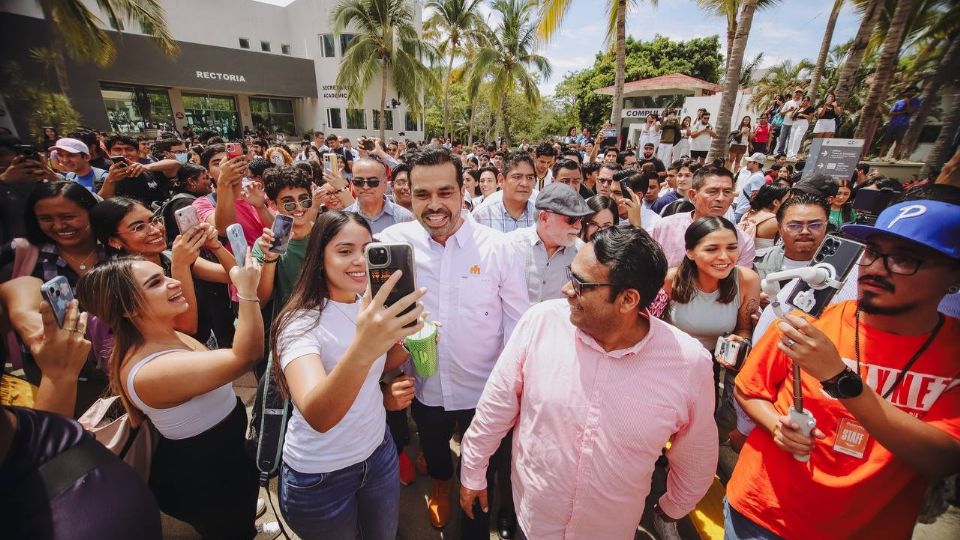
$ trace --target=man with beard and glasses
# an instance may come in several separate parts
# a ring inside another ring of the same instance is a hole
[[[846,225],[842,233],[867,244],[859,264],[858,299],[829,306],[818,321],[789,315],[761,338],[738,376],[735,391],[742,408],[761,426],[749,435],[727,489],[725,512],[726,538],[910,538],[929,480],[960,472],[960,320],[937,312],[942,298],[960,288],[960,205],[929,198],[898,203],[882,211],[875,226]],[[816,428],[806,437],[788,414],[795,384],[801,384],[805,408],[816,418]],[[802,368],[801,381],[794,381],[791,366],[794,361]],[[809,456],[809,463],[798,462],[793,455]]]
[[[489,508],[486,468],[499,445],[512,440],[515,499],[521,531],[518,538],[566,538],[633,539],[644,511],[654,469],[666,442],[671,440],[665,493],[652,508],[654,526],[660,538],[678,538],[675,521],[691,511],[711,486],[718,460],[717,429],[714,423],[711,360],[704,348],[690,336],[650,315],[648,307],[657,295],[668,267],[663,252],[645,232],[630,225],[601,230],[580,250],[567,270],[569,280],[563,287],[564,300],[550,300],[532,307],[520,322],[485,386],[474,420],[463,437],[460,504],[468,514]]]
[[[515,230],[507,235],[524,257],[529,298],[531,303],[538,303],[546,300],[562,298],[561,288],[567,281],[565,270],[583,244],[579,238],[583,217],[595,213],[572,187],[555,181],[541,191],[536,201],[537,221],[535,226]]]
[[[461,160],[442,147],[427,147],[409,159],[413,214],[418,221],[398,224],[386,229],[377,237],[384,242],[410,242],[415,252],[417,285],[428,290],[422,300],[426,310],[442,328],[438,342],[439,371],[430,377],[415,376],[416,396],[411,405],[412,416],[417,425],[428,472],[433,484],[426,504],[432,525],[440,529],[448,523],[454,470],[449,443],[457,423],[464,429],[470,424],[481,393],[503,347],[529,303],[523,260],[506,236],[473,220],[463,208],[463,177]],[[496,460],[505,466],[491,468],[491,474],[498,472],[500,485],[506,489],[497,526],[511,534],[515,524],[509,486],[509,442],[505,442]],[[473,519],[463,518],[460,523],[464,538],[489,538],[489,516],[485,513]],[[532,160],[525,155],[529,178],[525,178],[532,188],[534,177]]]

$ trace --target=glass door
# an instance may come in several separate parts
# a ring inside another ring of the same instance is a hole
[[[235,98],[231,96],[226,96],[203,94],[187,94],[182,95],[186,120],[196,133],[208,129],[214,131],[224,137],[233,138],[240,138],[240,119],[237,104]]]

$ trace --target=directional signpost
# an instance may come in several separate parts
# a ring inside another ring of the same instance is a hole
[[[803,178],[819,173],[835,178],[850,179],[860,158],[863,145],[863,139],[814,138],[810,147],[807,161],[803,171]]]

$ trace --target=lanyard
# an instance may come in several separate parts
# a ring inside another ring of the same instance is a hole
[[[894,391],[903,381],[907,372],[933,342],[938,334],[944,323],[944,316],[939,313],[938,322],[927,339],[905,365],[896,378],[893,384],[888,391],[883,394],[883,399],[888,399]],[[860,310],[858,309],[855,314],[855,353],[857,365],[857,374],[860,375],[860,346],[859,342],[860,328]]]

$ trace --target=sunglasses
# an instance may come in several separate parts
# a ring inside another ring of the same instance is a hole
[[[351,183],[354,187],[361,188],[365,186],[365,185],[370,188],[375,188],[379,186],[382,181],[378,178],[374,177],[366,178],[359,177],[355,177],[351,179]]]
[[[573,273],[571,268],[569,265],[565,267],[567,279],[571,284],[578,297],[582,296],[583,289],[590,289],[605,286],[612,286],[612,283],[604,283],[586,282]]]
[[[577,216],[568,216],[554,212],[552,213],[564,219],[568,225],[573,225],[582,220],[584,218]]]
[[[301,199],[298,201],[293,201],[283,202],[282,207],[288,212],[293,212],[297,210],[298,206],[304,210],[308,209],[312,207],[313,202],[311,198],[306,197]]]

